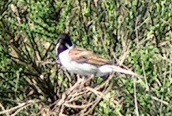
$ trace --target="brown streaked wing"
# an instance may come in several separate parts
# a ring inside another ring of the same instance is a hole
[[[71,57],[71,59],[79,63],[87,63],[92,64],[97,66],[101,66],[107,64],[111,64],[111,62],[105,59],[98,55],[93,53],[93,52],[85,50],[87,49],[77,48],[73,48],[75,49],[71,49],[69,53],[70,57]]]

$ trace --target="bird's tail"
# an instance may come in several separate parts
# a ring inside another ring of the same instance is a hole
[[[112,65],[106,65],[104,66],[103,66],[100,68],[101,72],[108,73],[119,72],[120,73],[127,74],[135,76],[139,76],[139,75],[130,70],[125,69],[118,66]]]

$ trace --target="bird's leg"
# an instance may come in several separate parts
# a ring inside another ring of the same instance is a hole
[[[95,76],[93,73],[90,77],[85,80],[80,84],[80,88],[83,88],[85,84],[86,84],[92,80]]]
[[[79,75],[77,75],[77,82],[81,82],[80,83],[84,81],[84,77]]]
[[[69,89],[68,91],[71,92],[77,90],[77,88],[80,88],[80,83],[81,85],[84,81],[84,78],[79,76],[80,75],[76,75],[77,79],[76,83],[70,88]]]

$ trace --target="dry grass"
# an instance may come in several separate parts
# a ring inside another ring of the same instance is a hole
[[[66,1],[52,0],[33,1],[17,0],[0,1],[0,86],[0,114],[5,115],[77,115],[103,115],[107,116],[120,115],[171,115],[172,111],[171,93],[172,89],[172,52],[172,32],[171,24],[172,20],[171,15],[172,13],[170,0],[162,1],[150,0],[152,1],[136,0],[130,1],[126,0],[116,1],[111,0],[107,1],[103,0],[85,1],[86,0],[76,1],[70,0]],[[99,54],[117,64],[130,69],[140,74],[144,78],[131,78],[127,75],[123,75],[115,74],[108,77],[107,80],[97,77],[92,80],[90,84],[85,87],[78,89],[79,82],[76,76],[69,73],[58,64],[56,62],[56,57],[54,49],[57,39],[58,34],[68,32],[72,37],[76,45],[86,48]]]

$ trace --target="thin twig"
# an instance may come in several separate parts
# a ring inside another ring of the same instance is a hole
[[[40,101],[38,100],[29,100],[29,101],[22,103],[19,104],[19,105],[6,110],[1,111],[0,114],[3,114],[10,113],[20,108],[22,108],[26,106],[34,104]]]
[[[134,82],[134,98],[135,108],[136,116],[139,116],[138,106],[137,102],[136,89],[136,81],[135,78],[133,84]]]

